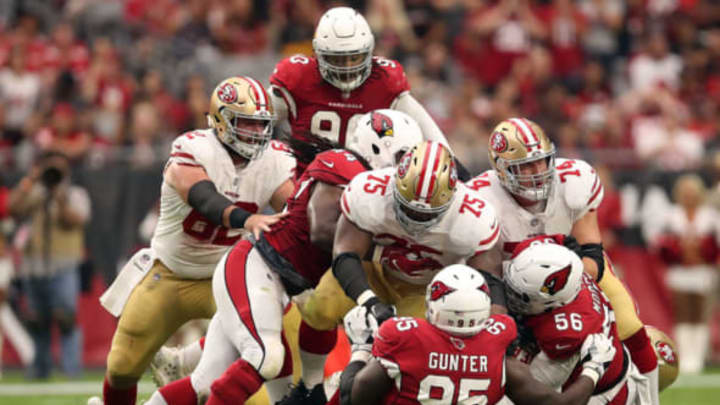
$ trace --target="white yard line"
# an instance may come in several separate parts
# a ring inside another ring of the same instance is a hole
[[[45,383],[4,383],[0,381],[0,396],[28,396],[65,395],[102,395],[102,382],[67,382]],[[140,382],[138,385],[138,394],[151,394],[155,389],[155,385],[150,382]]]

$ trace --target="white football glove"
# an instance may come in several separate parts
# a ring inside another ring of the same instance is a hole
[[[366,306],[358,305],[349,311],[344,318],[344,324],[345,332],[350,342],[353,352],[360,350],[370,352],[372,348],[373,337],[373,333],[377,330],[378,326],[374,317],[368,315]]]
[[[600,333],[596,333],[587,336],[581,348],[580,353],[581,362],[583,366],[582,374],[592,379],[595,385],[603,375],[614,359],[616,352],[612,339],[604,334]]]

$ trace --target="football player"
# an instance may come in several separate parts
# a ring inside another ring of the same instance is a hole
[[[210,128],[192,131],[178,137],[172,144],[170,156],[163,173],[159,221],[151,241],[151,247],[136,254],[118,276],[100,301],[119,319],[107,360],[107,371],[103,390],[104,404],[109,405],[135,405],[137,382],[146,369],[153,355],[178,328],[191,319],[212,318],[216,308],[211,289],[212,272],[222,256],[241,236],[243,230],[258,235],[280,220],[285,214],[265,215],[259,214],[267,205],[280,212],[293,189],[294,159],[284,145],[270,139],[275,120],[273,106],[264,88],[254,78],[238,76],[223,80],[212,93],[208,118]]]
[[[507,346],[516,338],[516,325],[510,316],[498,314],[490,315],[490,300],[488,287],[481,274],[467,266],[458,264],[447,267],[438,273],[428,285],[425,297],[427,309],[426,319],[408,317],[394,318],[382,324],[374,338],[370,337],[373,326],[368,324],[367,309],[359,305],[345,316],[345,327],[353,347],[351,361],[341,377],[340,387],[330,404],[354,405],[371,404],[462,404],[469,403],[496,404],[505,394],[518,404],[549,405],[586,404],[597,384],[606,375],[605,364],[615,356],[616,349],[608,338],[602,334],[590,335],[582,343],[583,362],[577,364],[581,370],[578,379],[561,394],[538,382],[530,375],[527,365],[505,354]]]
[[[529,237],[544,234],[559,234],[572,235],[577,242],[573,247],[582,259],[585,271],[593,277],[610,299],[617,314],[619,336],[631,353],[633,361],[652,382],[653,403],[658,405],[658,375],[656,354],[636,310],[633,299],[613,270],[603,251],[597,219],[597,209],[603,197],[603,187],[595,170],[587,163],[578,159],[556,159],[554,146],[544,132],[536,123],[524,118],[511,118],[497,125],[490,136],[488,152],[492,169],[472,179],[467,185],[496,207],[502,226],[500,240],[491,251],[481,257],[481,267],[501,277],[503,260],[508,260],[517,243]],[[568,237],[568,244],[574,240]]]
[[[423,316],[425,287],[435,273],[447,265],[466,262],[474,268],[478,256],[492,247],[498,238],[499,228],[494,209],[462,183],[458,183],[452,153],[439,142],[424,141],[405,154],[397,168],[388,168],[364,173],[354,178],[344,193],[341,201],[342,215],[338,221],[333,248],[334,259],[332,269],[325,274],[313,293],[300,309],[303,316],[301,327],[301,349],[303,328],[306,335],[333,332],[342,318],[356,303],[367,307],[370,314],[378,319],[378,324],[393,315],[390,305],[395,305],[399,314],[406,316]],[[321,389],[323,363],[332,346],[315,343],[313,355],[324,361],[315,361],[316,372],[303,363],[303,380],[299,386],[308,386],[311,393]],[[361,263],[370,251],[373,262]],[[303,362],[308,357],[301,352]],[[317,338],[312,342],[324,342]]]
[[[291,129],[291,145],[298,153],[298,177],[314,156],[313,145],[325,142],[344,147],[351,121],[371,110],[389,108],[405,112],[419,124],[425,139],[437,141],[449,146],[446,139],[434,121],[422,106],[410,93],[410,88],[402,66],[396,61],[374,56],[374,37],[366,20],[361,14],[349,7],[336,7],[328,10],[319,20],[312,43],[314,56],[294,55],[279,62],[270,78],[270,91],[281,123],[287,121]]]
[[[275,403],[288,384],[291,367],[288,350],[282,334],[282,314],[291,297],[314,286],[331,263],[332,257],[329,247],[334,239],[335,225],[340,214],[339,200],[345,186],[355,175],[368,169],[391,166],[410,147],[422,139],[419,127],[406,115],[396,111],[384,110],[366,114],[357,124],[362,136],[353,137],[346,145],[352,151],[332,150],[320,153],[301,176],[287,207],[288,215],[269,231],[254,239],[239,241],[218,264],[213,280],[213,293],[219,309],[210,324],[200,362],[191,375],[163,387],[151,397],[149,404],[192,404],[207,397],[209,405],[243,403],[267,381],[277,380],[267,386],[271,403]],[[374,122],[390,122],[391,134],[386,128],[377,133]]]
[[[557,243],[553,237],[539,236],[523,242],[517,247],[512,260],[503,269],[503,279],[507,288],[507,301],[510,311],[523,317],[523,324],[530,330],[540,349],[539,354],[532,360],[530,370],[536,378],[554,388],[567,388],[583,371],[579,362],[584,357],[581,348],[587,336],[598,333],[610,338],[617,352],[608,362],[605,373],[597,381],[590,404],[648,404],[650,400],[647,379],[640,374],[618,336],[613,310],[609,301],[589,275],[583,271],[583,262],[573,251]]]

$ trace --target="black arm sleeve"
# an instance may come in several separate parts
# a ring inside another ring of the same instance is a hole
[[[498,278],[492,274],[484,270],[480,270],[481,275],[482,274],[486,281],[490,290],[491,303],[495,305],[499,305],[507,308],[506,300],[504,283]]]
[[[341,375],[339,388],[340,392],[340,405],[352,405],[352,388],[356,374],[367,364],[363,361],[358,361],[354,361],[348,364],[344,370]]]
[[[595,261],[598,267],[598,271],[596,281],[600,282],[604,274],[605,261],[604,260],[603,245],[600,243],[589,243],[580,245],[580,258],[587,257]]]
[[[360,258],[356,253],[342,253],[333,260],[332,267],[333,274],[338,281],[347,296],[357,302],[357,298],[365,291],[370,290],[371,288],[364,272]]]
[[[215,225],[223,226],[223,212],[229,206],[233,205],[232,201],[220,194],[211,180],[203,180],[194,184],[188,192],[188,204]],[[244,210],[238,207],[233,210],[230,215],[230,226],[233,228],[242,228],[246,220],[251,214]]]

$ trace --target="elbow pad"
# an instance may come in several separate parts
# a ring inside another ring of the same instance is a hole
[[[223,213],[226,208],[234,203],[219,193],[211,180],[203,180],[196,183],[189,189],[187,199],[188,205],[195,209],[207,219],[215,225],[223,225]]]
[[[356,302],[362,293],[371,289],[362,266],[360,258],[357,254],[344,252],[340,254],[333,260],[332,267],[333,274],[343,289],[346,295]]]
[[[596,278],[596,282],[600,282],[604,274],[605,265],[603,247],[601,243],[589,243],[580,245],[580,252],[579,256],[582,258],[587,257],[591,259],[596,262],[598,269],[597,277]]]

